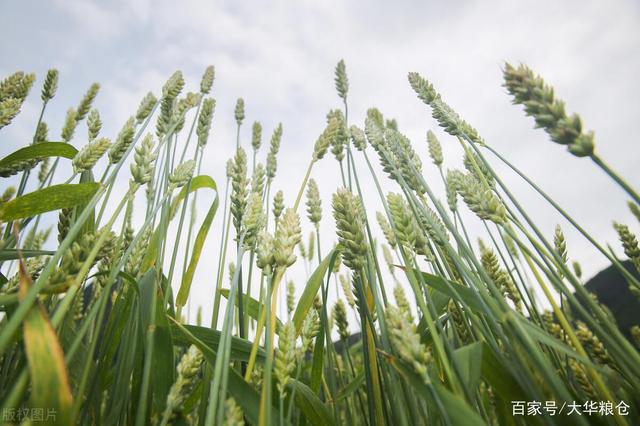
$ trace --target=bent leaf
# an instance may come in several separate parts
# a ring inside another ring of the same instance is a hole
[[[26,258],[41,256],[50,256],[55,254],[55,252],[46,250],[21,250],[19,251],[15,249],[4,249],[0,251],[0,262],[10,260],[15,260],[21,258],[19,257]]]
[[[205,327],[189,325],[183,325],[176,322],[170,317],[168,317],[172,322],[170,329],[173,337],[173,344],[179,346],[187,346],[194,344],[200,348],[202,352],[206,351],[211,352],[214,357],[221,339],[221,332]],[[232,336],[231,345],[231,358],[244,361],[248,361],[252,346],[252,343],[247,340]],[[265,356],[264,350],[259,348],[257,354],[257,360],[263,360]]]
[[[477,361],[482,359],[483,347],[481,342],[475,342],[454,350],[453,355],[457,364],[460,368],[461,378],[465,387],[469,389],[476,389],[479,384],[481,375],[481,363]]]
[[[0,208],[0,220],[5,222],[23,218],[35,216],[40,214],[65,208],[71,208],[88,202],[100,187],[100,183],[94,183],[88,182],[77,184],[64,184],[51,186],[16,198],[4,204]]]
[[[360,371],[356,377],[347,385],[341,389],[336,398],[336,401],[340,401],[345,398],[349,396],[359,389],[362,385],[365,379],[364,371]]]
[[[170,217],[173,218],[177,212],[178,207],[180,202],[185,198],[187,194],[194,192],[199,189],[206,188],[212,189],[217,192],[217,186],[213,178],[208,175],[198,175],[200,176],[193,177],[187,185],[183,186],[181,190],[178,194],[172,201],[170,209]]]
[[[173,200],[170,209],[169,221],[171,221],[175,215],[180,201],[181,201],[185,198],[187,194],[201,188],[209,188],[218,191],[214,180],[209,175],[201,175],[191,179],[190,183],[183,188]],[[161,238],[160,233],[161,231],[159,227],[155,229],[149,242],[147,250],[141,263],[140,270],[143,273],[147,271],[154,263],[157,256],[157,253]]]
[[[264,305],[250,296],[243,294],[242,298],[244,311],[252,318],[257,321],[259,319],[259,315],[264,309]],[[282,326],[282,323],[280,319],[276,317],[276,334],[278,334]],[[220,292],[222,296],[228,299],[229,295],[229,289],[221,289]],[[235,299],[235,304],[237,307],[238,303],[237,298],[233,298]]]
[[[475,292],[471,289],[460,284],[446,279],[440,276],[435,275],[415,269],[414,272],[417,274],[421,274],[422,278],[427,285],[451,298],[462,301],[463,303],[476,312],[481,313],[485,312],[485,311]],[[401,269],[406,271],[406,267],[398,266]]]
[[[72,397],[64,355],[57,335],[43,307],[37,302],[29,311],[23,322],[23,336],[31,384],[31,407],[45,407],[56,410],[56,417],[50,424],[63,425],[72,424],[71,414],[72,406]],[[19,261],[20,284],[19,295],[21,301],[25,297],[31,284],[23,261]]]
[[[499,396],[506,400],[526,400],[526,394],[522,388],[505,366],[505,364],[498,359],[491,348],[486,343],[482,343],[482,363],[481,370],[483,379],[487,381]]]
[[[427,383],[410,367],[401,360],[389,354],[383,354],[388,360],[390,365],[397,370],[423,399],[442,406],[442,414],[447,416],[450,424],[457,425],[461,424],[478,426],[487,425],[482,419],[463,399],[449,391],[446,387],[434,380]],[[436,396],[440,401],[433,401]]]
[[[294,379],[290,379],[287,385],[295,394],[295,403],[300,409],[310,424],[317,426],[333,425],[335,422],[329,410],[312,390],[305,384]]]
[[[184,276],[176,298],[176,305],[180,306],[184,306],[187,301],[194,275],[196,267],[199,261],[205,241],[216,213],[218,207],[219,199],[216,190],[216,196],[197,234],[194,244],[190,261]],[[215,182],[211,179],[211,183],[215,190]],[[198,178],[203,177],[209,177],[207,176],[198,176]]]
[[[40,160],[49,157],[61,157],[69,159],[73,159],[78,152],[76,148],[69,144],[61,142],[44,142],[19,149],[0,160],[0,169],[4,168],[8,168],[17,163],[33,160]]]
[[[305,318],[309,308],[313,305],[313,301],[323,281],[325,275],[330,264],[333,265],[335,258],[339,253],[339,249],[336,247],[328,254],[318,266],[309,279],[298,302],[293,318],[293,320],[296,330],[296,334],[299,335]]]

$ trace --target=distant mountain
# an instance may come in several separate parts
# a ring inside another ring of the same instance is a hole
[[[630,327],[634,325],[640,325],[640,301],[628,289],[629,285],[622,274],[615,266],[612,265],[598,273],[584,285],[591,292],[595,294],[600,302],[609,308],[615,318],[620,329],[627,338],[630,338]],[[640,279],[640,276],[630,261],[623,262],[623,264],[626,269],[637,278]]]

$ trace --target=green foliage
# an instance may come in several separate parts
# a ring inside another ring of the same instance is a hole
[[[601,424],[637,424],[640,375],[640,353],[623,333],[639,340],[638,324],[627,324],[622,332],[607,309],[584,289],[579,269],[570,270],[566,236],[558,226],[551,239],[534,224],[535,212],[525,210],[485,155],[488,150],[535,189],[622,274],[632,294],[640,294],[639,280],[568,215],[559,205],[485,142],[475,129],[446,104],[429,80],[410,72],[409,83],[445,132],[427,131],[427,148],[415,148],[396,122],[372,107],[357,125],[347,112],[349,84],[344,60],[334,69],[340,109],[331,109],[319,139],[298,147],[308,153],[308,167],[294,204],[288,205],[275,177],[283,127],[275,124],[264,164],[255,160],[262,143],[262,125],[255,120],[251,131],[252,173],[240,142],[241,126],[247,115],[242,97],[235,103],[236,149],[227,166],[228,189],[223,196],[212,176],[194,175],[206,160],[216,101],[210,97],[215,68],[206,68],[198,93],[181,94],[186,84],[179,70],[168,79],[159,98],[148,92],[115,137],[104,137],[99,113],[91,106],[101,86],[94,84],[61,124],[63,142],[48,142],[48,125],[40,118],[26,146],[0,159],[1,179],[20,178],[20,185],[7,185],[0,199],[0,392],[3,409],[56,408],[56,424],[259,424],[298,425],[515,424],[510,401],[608,401],[629,403],[631,416],[600,416]],[[504,66],[505,88],[555,143],[566,144],[574,155],[589,157],[631,196],[630,211],[640,217],[638,194],[593,152],[593,133],[584,133],[579,116],[566,114],[553,89],[526,67]],[[0,81],[0,130],[19,114],[36,76],[17,71]],[[322,165],[341,175],[344,187],[333,190],[332,207],[336,234],[325,242],[321,192],[323,181],[311,173],[330,148],[339,163]],[[614,223],[622,252],[640,271],[640,254],[634,226]],[[460,146],[466,172],[446,169],[442,146],[452,139]],[[58,71],[48,71],[39,99],[45,104],[56,95]],[[86,118],[89,140],[80,150],[69,145],[79,122]],[[441,181],[423,177],[421,153],[428,154]],[[308,244],[302,243],[301,208],[305,209],[311,231]],[[58,237],[47,241],[49,216],[57,220]],[[221,240],[217,265],[208,244],[212,236]],[[203,322],[200,308],[213,301],[211,323]],[[198,276],[204,262],[217,268],[217,276]],[[371,178],[378,194],[363,193],[360,185]],[[383,194],[378,176],[388,176],[392,191]],[[479,236],[469,232],[472,221],[487,225]],[[70,159],[73,170],[67,177],[57,164]],[[364,207],[378,201],[376,220]],[[209,206],[201,222],[195,217],[200,205]],[[481,237],[480,251],[470,245],[471,237]],[[382,167],[370,164],[371,146]],[[30,172],[39,163],[43,164],[35,181]],[[155,137],[144,132],[155,119]],[[225,206],[219,223],[215,221],[219,205]],[[185,112],[196,110],[189,126]],[[195,288],[208,296],[196,301]],[[306,207],[299,206],[306,189]]]

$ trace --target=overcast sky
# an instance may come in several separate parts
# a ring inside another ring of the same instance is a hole
[[[595,131],[597,152],[637,188],[640,178],[637,121],[640,116],[640,5],[635,1],[485,1],[433,2],[279,1],[275,2],[161,1],[25,1],[0,3],[0,77],[19,70],[38,73],[37,87],[13,125],[0,131],[0,155],[4,156],[30,139],[40,106],[37,93],[48,67],[60,69],[60,89],[45,117],[53,136],[58,136],[67,107],[75,106],[87,87],[96,80],[103,85],[95,104],[103,116],[105,135],[113,137],[147,91],[158,94],[166,78],[178,68],[184,72],[189,90],[197,91],[202,72],[209,63],[217,67],[213,93],[217,103],[211,139],[206,151],[203,169],[223,186],[225,160],[232,155],[235,144],[234,104],[237,97],[245,98],[246,118],[242,133],[243,145],[249,146],[252,122],[257,119],[264,125],[264,146],[277,122],[283,122],[284,134],[274,189],[283,189],[286,201],[292,204],[315,141],[323,127],[326,111],[340,105],[333,84],[333,70],[337,60],[344,58],[350,82],[349,100],[350,122],[362,126],[367,108],[375,105],[388,117],[397,119],[401,131],[408,135],[423,159],[426,176],[441,193],[437,172],[429,163],[425,140],[426,129],[436,129],[444,148],[446,168],[461,167],[459,144],[439,129],[406,81],[407,72],[416,70],[431,81],[447,102],[481,133],[485,140],[521,168],[602,242],[610,243],[620,253],[611,221],[628,222],[636,232],[638,227],[627,210],[625,194],[587,159],[578,159],[550,141],[511,101],[500,81],[503,62],[528,64],[556,88],[556,94],[566,101],[568,111],[581,113],[585,127]],[[518,179],[507,173],[504,177],[543,230],[551,235],[556,222],[565,226],[571,258],[580,261],[587,277],[605,266],[607,262]],[[330,155],[314,170],[324,201],[323,243],[326,252],[331,245],[333,222],[330,216],[330,196],[339,185],[337,164]],[[209,239],[193,290],[202,304],[211,296],[221,214]],[[379,207],[373,194],[366,201],[370,218]],[[302,268],[291,276],[303,285]],[[304,234],[312,229],[304,217]],[[208,205],[203,198],[200,219]],[[360,176],[368,177],[366,168],[360,169]],[[73,143],[82,145],[80,136]]]

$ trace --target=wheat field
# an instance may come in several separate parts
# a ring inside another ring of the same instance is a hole
[[[562,227],[549,235],[536,226],[536,217],[496,172],[496,166],[509,168],[623,275],[633,297],[640,298],[640,249],[633,231],[640,223],[640,194],[597,153],[595,137],[540,76],[525,65],[503,64],[503,89],[550,141],[567,147],[566,161],[592,161],[594,174],[606,173],[614,190],[624,191],[636,223],[613,223],[626,258],[618,258],[607,242],[599,242],[553,199],[498,151],[448,105],[434,86],[419,73],[408,73],[408,84],[441,128],[424,130],[425,140],[409,141],[396,121],[372,106],[363,118],[349,116],[349,81],[344,60],[335,66],[335,108],[327,112],[322,132],[303,141],[307,155],[296,195],[278,189],[278,157],[286,121],[267,136],[260,122],[251,124],[251,144],[241,143],[240,132],[248,127],[243,98],[238,99],[234,112],[237,129],[234,155],[227,161],[224,182],[201,172],[215,127],[215,68],[208,67],[192,93],[179,70],[169,77],[159,93],[148,92],[116,135],[103,135],[100,112],[92,105],[101,88],[95,83],[67,114],[60,136],[49,133],[47,119],[58,88],[58,71],[52,68],[38,82],[35,75],[17,71],[0,81],[0,133],[19,114],[28,95],[41,101],[31,140],[17,151],[1,153],[0,254],[0,395],[2,419],[6,424],[265,425],[410,425],[637,424],[640,419],[640,324],[622,331],[608,308],[584,287],[580,264],[572,260]],[[313,170],[332,166],[343,184],[324,200]],[[214,266],[217,274],[207,277],[208,300],[193,300],[194,273],[205,263]],[[441,144],[456,144],[464,153],[462,170],[449,168]],[[211,318],[187,312],[191,305],[211,304]],[[286,272],[295,265],[304,267],[304,280],[296,285]],[[467,231],[471,220],[483,226],[479,239]],[[206,240],[220,246],[217,257],[205,249]],[[331,240],[319,231],[328,225],[336,228]],[[425,179],[425,168],[437,170],[438,180]],[[360,183],[373,183],[378,192],[365,193]],[[376,212],[365,207],[372,198],[382,207]],[[427,152],[432,163],[423,165],[418,152]],[[144,220],[134,226],[134,207]],[[628,259],[636,271],[622,265]]]

